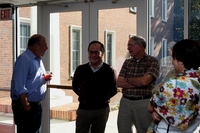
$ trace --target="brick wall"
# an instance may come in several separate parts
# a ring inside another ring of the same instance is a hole
[[[12,37],[13,39],[12,33],[13,35],[12,26],[12,22],[11,20],[7,20],[5,21],[0,21],[0,77],[1,81],[0,84],[0,88],[6,88],[10,87],[10,81],[12,73],[13,59],[13,46]]]
[[[22,17],[26,18],[30,18],[31,14],[30,13],[31,9],[30,11],[30,7],[20,7],[19,10],[19,16]]]
[[[70,25],[82,26],[81,25],[81,12],[79,11],[75,12],[63,13],[60,13],[60,67],[61,65],[60,71],[60,75],[61,79],[60,83],[62,84],[66,84],[71,85],[70,74]]]
[[[7,20],[5,21],[0,21],[0,78],[1,80],[0,85],[0,89],[10,89],[10,83],[12,74],[13,66],[13,45],[14,43],[12,42],[13,38],[13,33],[12,28],[13,30],[13,24],[12,20]],[[24,8],[20,8],[19,13],[20,17],[30,17],[30,11],[29,7],[22,7]]]
[[[127,44],[129,37],[130,34],[136,34],[136,15],[129,12],[129,8],[121,8],[119,9],[115,9],[99,10],[99,31],[98,29],[99,39],[97,39],[103,43],[105,43],[105,31],[108,30],[116,32],[116,56],[115,54],[116,60],[116,70],[118,74],[124,60],[127,56]],[[61,69],[60,73],[61,77],[61,84],[64,84],[71,85],[70,74],[70,44],[70,35],[69,28],[70,30],[70,25],[82,26],[81,21],[81,12],[79,11],[75,11],[77,12],[72,12],[60,13],[60,58],[61,56],[60,63]]]
[[[127,54],[127,43],[130,34],[136,34],[136,15],[129,13],[129,8],[120,8],[120,10],[118,9],[99,10],[99,41],[105,44],[104,36],[106,30],[108,30],[116,32],[116,69],[118,73],[125,58]],[[61,59],[60,60],[60,66],[61,84],[71,85],[70,72],[70,33],[70,25],[82,26],[81,21],[82,17],[80,16],[82,15],[80,11],[70,12],[60,13],[60,55]],[[0,78],[3,80],[0,83],[0,88],[5,88],[5,87],[9,89],[12,72],[12,68],[13,64],[12,60],[12,21],[2,21],[0,24],[0,35],[1,33],[0,42],[0,57],[1,61],[0,68]],[[30,7],[22,7],[19,11],[19,17],[30,18]],[[65,94],[74,96],[74,101],[77,102],[77,96],[71,91],[69,91]],[[119,94],[114,97],[111,101],[118,101],[122,95]]]
[[[9,88],[6,89],[9,91],[0,91],[0,98],[10,97],[10,93]],[[4,89],[5,89],[5,88],[4,87]]]

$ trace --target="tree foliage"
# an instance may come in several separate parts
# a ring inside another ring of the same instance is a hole
[[[188,15],[188,36],[189,39],[200,40],[200,0],[189,0]],[[174,0],[174,26],[175,38],[174,36],[176,42],[177,41],[184,39],[184,1],[182,0]]]
[[[189,33],[189,38],[192,39],[196,40],[200,40],[200,0],[190,0],[189,9],[189,27],[188,25]]]
[[[174,0],[174,32],[175,38],[174,36],[174,41],[177,41],[175,42],[182,40],[184,37],[184,1],[182,0]]]

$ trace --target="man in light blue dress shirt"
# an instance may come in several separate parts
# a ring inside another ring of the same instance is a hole
[[[46,91],[46,85],[47,81],[51,80],[52,76],[53,75],[49,75],[49,77],[45,78],[45,75],[46,71],[42,62],[41,58],[45,53],[45,52],[48,48],[45,37],[39,34],[35,34],[29,38],[28,45],[28,47],[25,52],[20,55],[17,59],[14,66],[11,84],[11,89],[12,107],[14,118],[15,123],[17,126],[17,133],[39,133],[39,129],[41,125],[42,109],[42,107],[40,103],[45,97]]]

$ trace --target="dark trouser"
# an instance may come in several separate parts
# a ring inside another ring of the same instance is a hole
[[[41,123],[42,109],[41,104],[32,103],[30,104],[31,106],[31,110],[29,111],[25,111],[20,104],[14,103],[13,103],[12,107],[14,118],[15,123],[17,126],[17,133],[39,133],[39,129],[41,125]]]
[[[95,110],[88,110],[78,109],[77,111],[76,128],[76,133],[88,133],[90,129],[90,133],[104,133],[110,110],[109,107],[106,107],[106,108]]]

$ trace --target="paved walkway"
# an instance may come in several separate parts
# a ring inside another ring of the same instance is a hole
[[[71,121],[67,122],[65,120],[51,119],[50,124],[51,122],[51,128],[50,132],[53,133],[75,133],[75,121]],[[106,129],[105,133],[118,133],[117,128],[117,118],[118,110],[113,110],[115,111],[111,111],[109,117],[106,127]]]
[[[70,121],[55,119],[51,119],[50,122],[51,125],[50,126],[51,130],[50,128],[50,133],[75,133],[75,121]],[[109,117],[106,127],[106,129],[105,133],[118,133],[117,128],[117,120],[118,110],[113,110],[115,111],[111,111]],[[13,117],[11,113],[1,113],[0,111],[0,124],[9,124],[9,126],[12,122],[13,124]],[[199,126],[196,131],[192,132],[195,133],[200,133],[200,126]],[[1,128],[0,133],[9,133],[11,132],[1,132],[4,130],[2,129]],[[134,132],[132,133],[136,133],[134,128],[133,130]],[[7,127],[7,129],[6,131],[9,129]]]
[[[50,122],[50,133],[75,133],[75,121],[70,121],[55,119],[51,119]],[[109,117],[107,124],[105,133],[118,133],[117,128],[117,118],[118,110],[113,110],[115,111],[111,111]],[[13,123],[13,117],[12,113],[4,113],[0,112],[0,124],[9,124],[9,125]],[[8,133],[6,132],[0,132],[1,133]],[[2,131],[1,129],[0,131]]]

